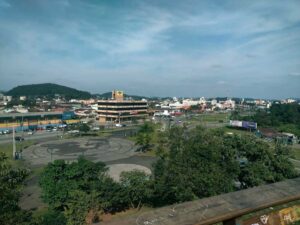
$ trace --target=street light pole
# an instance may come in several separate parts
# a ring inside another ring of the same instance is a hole
[[[16,152],[16,148],[15,137],[15,129],[13,125],[13,156],[12,156],[15,161]]]
[[[24,139],[24,126],[23,128],[24,122],[24,118],[22,114],[22,119],[21,128],[22,132],[21,143],[21,148],[20,148],[18,156],[19,156],[20,152],[24,151],[23,150],[23,143],[22,143]]]
[[[53,149],[50,149],[50,161],[52,164],[52,153]],[[48,152],[49,148],[47,148],[47,150]]]

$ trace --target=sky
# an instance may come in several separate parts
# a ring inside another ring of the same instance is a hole
[[[300,0],[263,0],[235,0],[231,1],[221,0],[171,0],[44,0],[0,0],[0,90],[7,90],[19,85],[37,83],[55,83],[95,93],[102,93],[116,89],[123,90],[129,94],[149,96],[185,96],[194,97],[198,96],[213,97],[221,96],[236,97],[277,98],[300,97]]]

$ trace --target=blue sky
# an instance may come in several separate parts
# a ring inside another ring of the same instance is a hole
[[[245,1],[241,0],[232,1],[150,0],[106,0],[97,1],[77,0],[0,0],[0,89],[7,90],[15,86],[25,84],[51,82],[89,91],[93,93],[100,93],[116,89],[121,89],[128,93],[150,96],[226,96],[270,98],[300,97],[300,1],[296,0]]]

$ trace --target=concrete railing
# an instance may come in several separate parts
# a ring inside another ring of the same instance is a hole
[[[100,223],[98,224],[115,225],[207,225],[222,222],[227,225],[236,224],[236,218],[237,218],[255,211],[297,200],[300,200],[300,178],[298,178],[272,184],[264,185],[235,192],[220,195],[189,202],[158,208],[147,212],[141,213],[119,220],[112,221],[108,223]]]

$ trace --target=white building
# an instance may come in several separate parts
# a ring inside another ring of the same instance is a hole
[[[3,101],[9,102],[12,101],[12,96],[3,96]]]
[[[216,105],[217,104],[217,100],[216,99],[212,99],[214,100],[211,100],[211,105]]]
[[[206,99],[203,97],[201,97],[199,101],[199,104],[206,104]]]
[[[189,106],[198,105],[199,103],[199,101],[197,101],[190,99],[186,99],[182,101],[182,104],[185,106]]]
[[[223,104],[223,108],[232,109],[236,108],[235,107],[235,101],[234,101],[230,99],[226,100]]]
[[[95,104],[91,104],[91,108],[94,110],[98,110],[98,104],[97,103]]]
[[[183,108],[184,105],[183,104],[179,102],[174,102],[176,103],[171,103],[169,104],[169,108],[174,109],[178,109]]]
[[[20,98],[18,98],[22,101],[25,101],[26,100],[26,96],[20,96]]]

